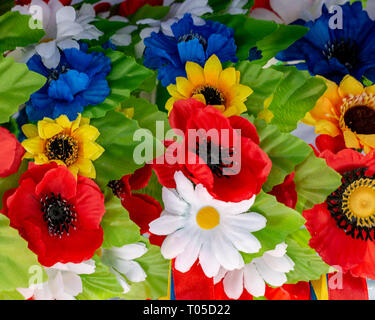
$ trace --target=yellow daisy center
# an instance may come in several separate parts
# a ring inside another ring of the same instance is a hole
[[[63,133],[60,133],[47,140],[45,148],[45,153],[49,160],[59,160],[64,162],[68,166],[72,165],[78,158],[78,145],[77,141],[70,136]]]
[[[225,104],[225,98],[222,92],[218,89],[212,86],[208,85],[204,85],[197,88],[193,91],[193,95],[201,94],[204,96],[207,105],[221,105]]]
[[[354,132],[358,134],[375,134],[375,98],[372,94],[368,95],[364,93],[364,94],[357,96],[352,97],[348,99],[344,99],[341,109],[340,126],[342,130],[347,128]]]
[[[367,178],[362,178],[355,181],[346,188],[343,194],[342,207],[344,213],[349,219],[353,220],[353,219],[357,220],[357,225],[362,226],[371,227],[375,226],[375,180]]]
[[[209,230],[215,228],[218,224],[219,226],[220,218],[220,214],[215,208],[208,206],[199,210],[196,216],[196,220],[198,225],[203,229]]]

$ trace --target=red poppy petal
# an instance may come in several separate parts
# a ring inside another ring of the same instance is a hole
[[[191,99],[181,100],[175,102],[171,111],[169,115],[169,121],[171,128],[180,130],[185,133],[188,121],[192,115],[196,113],[198,110],[206,108],[206,105],[192,98]],[[179,133],[177,130],[176,132],[178,135]]]
[[[150,165],[146,164],[145,166],[141,168],[136,170],[130,177],[129,180],[129,185],[130,183],[131,190],[138,190],[143,188],[147,186],[152,174],[152,169]]]
[[[23,180],[30,179],[31,179],[37,184],[42,180],[46,172],[50,171],[49,170],[57,168],[58,166],[55,162],[47,163],[49,164],[40,165],[36,165],[32,162],[29,162],[28,170],[24,173],[21,176],[19,182],[21,184]]]
[[[320,152],[322,152],[326,150],[330,150],[331,152],[336,153],[346,148],[344,139],[342,135],[339,135],[335,137],[332,137],[328,135],[319,135],[316,139],[315,143]]]
[[[306,226],[312,237],[309,243],[311,247],[315,249],[326,263],[332,266],[336,265],[340,266],[343,270],[344,273],[362,262],[366,253],[367,244],[365,241],[358,239],[354,239],[350,236],[345,234],[345,231],[339,228],[327,208],[327,203],[322,203],[324,204],[315,205],[312,209],[304,211],[303,215],[307,221]]]
[[[239,116],[233,116],[229,118],[230,123],[233,129],[240,129],[241,131],[241,136],[244,137],[250,138],[253,142],[259,145],[259,137],[255,126],[249,121],[243,117]]]
[[[41,181],[37,186],[35,191],[37,195],[46,195],[52,193],[56,194],[54,195],[60,194],[62,198],[68,200],[76,196],[77,190],[77,183],[76,179],[72,173],[64,166],[59,166],[58,168],[52,169],[45,173],[44,177]]]
[[[122,199],[122,204],[127,210],[132,221],[133,221],[141,228],[140,232],[141,234],[145,233],[149,231],[149,223],[154,220],[160,217],[161,211],[162,213],[162,208],[159,202],[150,196],[146,194],[133,193],[131,196],[127,196]]]
[[[101,220],[105,213],[104,196],[97,185],[91,180],[85,177],[78,176],[77,194],[75,204],[75,209],[78,216],[76,225],[87,230],[94,230],[99,228]]]
[[[329,166],[341,174],[347,171],[350,171],[361,167],[365,167],[366,163],[365,156],[358,152],[354,150],[350,149],[347,149],[340,151],[336,154],[335,154],[329,150],[324,151],[319,155],[326,160],[328,166]]]
[[[18,169],[22,159],[22,157],[25,151],[21,144],[18,141],[15,136],[6,129],[0,126],[0,140],[2,144],[0,159],[0,177],[6,177],[18,171]]]
[[[275,196],[278,202],[280,202],[289,207],[294,209],[296,205],[297,201],[297,197],[296,186],[293,180],[295,175],[294,171],[292,174],[287,175],[282,184],[274,186],[272,190],[268,193]]]

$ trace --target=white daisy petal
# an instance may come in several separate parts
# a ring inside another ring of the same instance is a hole
[[[258,239],[253,235],[249,232],[244,231],[243,229],[239,230],[235,230],[231,229],[226,232],[226,235],[232,242],[237,249],[246,253],[255,253],[259,251],[261,247],[261,245]]]
[[[186,212],[188,208],[188,204],[182,199],[180,198],[178,194],[174,189],[170,189],[163,187],[162,192],[162,197],[165,209],[167,211],[175,214],[182,215]]]
[[[218,233],[215,238],[212,239],[212,246],[214,254],[218,261],[225,269],[229,270],[240,269],[244,264],[243,258],[233,245],[222,235]]]
[[[71,272],[63,272],[62,275],[64,286],[64,293],[68,294],[74,297],[75,296],[82,292],[83,288],[82,285],[82,281],[80,277],[80,276],[75,273]]]
[[[200,252],[199,257],[200,264],[206,276],[210,278],[215,276],[219,273],[220,265],[215,256],[213,253],[212,246],[211,248],[211,243],[207,241],[203,244]]]
[[[56,41],[50,41],[50,42],[38,44],[35,49],[36,51],[41,57],[44,64],[47,68],[56,68],[58,65],[60,61],[60,54],[58,49],[56,45]]]
[[[189,243],[190,239],[188,236],[188,234],[185,229],[181,229],[166,237],[161,247],[161,252],[165,259],[170,259],[174,258],[182,252],[183,252],[187,244]]]
[[[243,287],[244,285],[243,281],[244,273],[242,268],[241,270],[237,270],[229,271],[225,276],[223,281],[224,289],[225,292],[228,297],[232,299],[238,299],[241,295],[243,291]]]
[[[185,219],[185,217],[168,214],[164,214],[164,215],[151,222],[149,225],[150,229],[149,229],[151,233],[158,235],[167,235],[172,233],[182,227],[184,223]]]
[[[290,261],[286,256],[282,257],[277,257],[264,253],[263,258],[264,262],[273,270],[277,272],[287,273],[288,272],[292,270],[293,270],[293,265]]]
[[[215,285],[221,281],[225,276],[228,271],[225,269],[221,267],[220,268],[218,273],[214,278],[214,283]]]
[[[230,218],[230,222],[229,222],[232,227],[241,228],[245,228],[247,231],[252,232],[258,231],[262,229],[266,226],[267,221],[265,217],[259,214],[254,212],[250,212],[250,213],[239,214],[234,216]]]
[[[194,203],[195,198],[195,194],[193,185],[191,181],[187,178],[185,176],[181,171],[177,171],[176,173],[175,171],[174,178],[176,183],[176,187],[177,191],[182,198],[187,202],[190,203]]]
[[[283,285],[287,280],[287,278],[285,274],[281,272],[278,272],[272,269],[266,264],[262,258],[256,258],[255,257],[254,262],[259,273],[264,280],[266,282],[272,286],[278,287]]]
[[[263,279],[259,274],[254,264],[252,263],[248,263],[244,268],[244,286],[247,291],[252,295],[256,297],[264,296],[265,292],[265,283]]]
[[[187,272],[195,262],[197,260],[202,243],[200,234],[199,233],[192,237],[191,241],[185,248],[183,252],[182,252],[176,257],[175,262],[175,267],[178,271],[183,272]]]
[[[131,261],[121,260],[115,267],[118,271],[125,275],[125,277],[129,280],[133,282],[141,282],[145,280],[147,276],[146,274],[138,262],[134,261]]]
[[[261,8],[256,8],[250,13],[250,17],[260,20],[273,21],[279,24],[283,23],[283,22],[279,17],[269,10]]]
[[[140,257],[146,253],[147,251],[145,244],[141,243],[133,243],[135,244],[124,245],[123,247],[117,248],[115,247],[111,249],[112,254],[119,257],[119,258],[127,260],[132,260]]]
[[[285,255],[287,251],[287,246],[284,242],[277,245],[276,245],[275,249],[267,251],[267,254],[271,255],[275,257],[281,257]]]

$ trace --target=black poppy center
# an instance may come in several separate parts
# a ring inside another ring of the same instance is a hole
[[[121,194],[124,188],[124,184],[122,180],[110,180],[107,185],[112,191],[115,196],[120,197]]]
[[[344,115],[344,120],[347,127],[352,131],[358,134],[375,134],[375,110],[370,107],[363,105],[358,105],[360,106],[355,106],[347,110]]]
[[[197,141],[195,152],[201,159],[203,159],[213,174],[220,178],[224,176],[224,177],[229,178],[229,175],[225,175],[224,169],[233,171],[231,168],[234,163],[232,159],[230,159],[234,153],[234,148],[232,147],[227,148],[220,146],[215,145],[210,141],[206,141],[200,145]]]
[[[61,194],[56,194],[52,193],[41,198],[41,203],[44,221],[47,223],[48,231],[51,236],[57,236],[61,238],[64,233],[69,234],[70,228],[76,229],[74,223],[77,219],[76,213],[74,210],[74,206],[66,200],[61,197]]]
[[[205,51],[207,48],[207,40],[202,36],[192,31],[188,34],[186,34],[182,36],[179,38],[179,42],[187,42],[194,39],[198,39],[199,42],[203,47]]]
[[[344,230],[345,234],[352,237],[354,239],[360,239],[366,241],[375,241],[375,212],[364,215],[358,214],[362,209],[361,204],[365,205],[366,203],[357,202],[362,200],[355,195],[369,188],[374,191],[375,187],[375,175],[371,176],[366,176],[365,174],[368,168],[361,168],[346,172],[342,176],[342,185],[327,197],[327,207],[331,215],[335,220],[338,227]],[[361,199],[367,202],[373,202],[374,200],[369,201],[366,197]],[[368,190],[364,192],[367,197],[368,194]]]
[[[223,105],[225,101],[223,94],[216,88],[215,88],[211,86],[204,86],[199,88],[194,91],[194,94],[202,94],[205,98],[205,100],[207,105]]]
[[[68,167],[72,164],[77,160],[78,156],[78,143],[70,136],[63,134],[57,134],[48,140],[46,144],[46,154],[49,160],[60,160],[64,162]]]
[[[349,70],[355,67],[358,62],[359,53],[358,48],[356,41],[351,39],[343,40],[344,39],[338,40],[336,39],[335,41],[326,43],[323,55],[328,59],[335,58]]]

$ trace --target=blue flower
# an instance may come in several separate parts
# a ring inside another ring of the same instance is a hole
[[[175,84],[176,77],[186,77],[185,66],[187,61],[195,62],[203,66],[210,56],[214,54],[219,58],[222,63],[228,61],[237,62],[236,49],[233,30],[218,22],[206,21],[204,25],[195,25],[190,14],[185,14],[185,16],[171,26],[173,36],[168,36],[161,32],[157,33],[153,32],[150,37],[146,38],[144,41],[146,48],[144,54],[144,65],[149,68],[158,70],[158,78],[165,87],[172,83]]]
[[[106,78],[111,69],[111,60],[102,53],[97,52],[87,53],[86,52],[73,48],[62,51],[60,63],[56,69],[49,69],[44,66],[39,55],[34,55],[27,63],[29,70],[34,71],[46,77],[48,82],[39,90],[31,95],[30,99],[26,104],[26,111],[30,121],[37,121],[47,117],[54,119],[65,113],[71,121],[77,117],[78,113],[82,113],[85,107],[89,105],[96,105],[102,103],[110,93],[110,89]]]
[[[248,60],[251,61],[253,61],[258,60],[263,58],[262,53],[262,51],[258,49],[258,47],[256,46],[252,48],[249,51],[249,56]]]
[[[339,83],[345,75],[349,74],[359,80],[364,76],[375,82],[375,22],[369,18],[367,12],[363,10],[361,2],[356,2],[352,4],[348,3],[341,6],[343,13],[343,29],[338,28],[334,29],[329,23],[335,22],[334,16],[328,12],[327,8],[324,4],[321,17],[316,20],[304,23],[310,30],[304,37],[297,41],[287,49],[279,53],[276,58],[282,61],[294,61],[298,60],[303,62],[296,65],[300,70],[308,70],[313,75],[321,75],[337,83]],[[301,22],[297,22],[294,24],[301,24]]]

